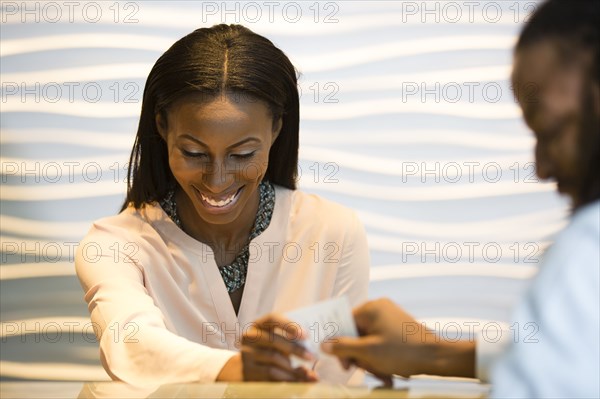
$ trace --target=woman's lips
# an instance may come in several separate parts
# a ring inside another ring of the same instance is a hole
[[[236,192],[224,198],[223,200],[219,200],[213,199],[201,193],[202,199],[207,202],[211,205],[217,207],[221,207],[226,205],[230,203],[234,198],[237,192]]]
[[[195,188],[195,190],[200,200],[204,207],[210,210],[217,211],[225,211],[230,209],[236,203],[239,198],[241,193],[244,186],[241,186],[238,190],[231,194],[218,196],[216,197],[204,194]]]

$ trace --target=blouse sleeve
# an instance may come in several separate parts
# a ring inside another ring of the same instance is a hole
[[[112,379],[119,380],[135,385],[161,384],[192,381],[207,382],[214,381],[224,365],[236,352],[227,350],[210,348],[182,337],[168,330],[163,315],[144,285],[143,262],[152,262],[152,247],[138,238],[129,240],[125,230],[119,235],[95,225],[87,236],[79,245],[75,260],[77,274],[83,288],[94,328],[100,347],[100,355],[103,366]]]
[[[353,308],[365,302],[368,296],[369,276],[370,261],[368,244],[365,230],[362,224],[354,212],[352,212],[350,221],[341,249],[341,255],[333,292],[333,297],[346,296]],[[330,383],[336,383],[352,385],[363,385],[364,372],[354,367],[347,371],[342,368],[338,359],[329,355],[324,355],[317,364],[316,370],[321,379]]]
[[[348,297],[350,303],[353,308],[365,302],[368,297],[369,275],[370,261],[368,244],[365,229],[356,214],[352,212],[350,226],[345,236],[342,246],[342,252],[334,289],[334,296],[340,296],[344,295]]]

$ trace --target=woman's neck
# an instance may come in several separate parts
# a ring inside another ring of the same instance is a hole
[[[257,190],[251,202],[243,209],[241,214],[234,221],[224,224],[211,224],[202,219],[198,214],[188,196],[182,190],[178,190],[175,195],[178,210],[183,230],[189,235],[197,240],[206,244],[215,252],[215,259],[217,254],[222,254],[220,257],[230,258],[232,256],[223,256],[229,254],[235,257],[244,247],[248,243],[248,239],[254,225],[259,205],[259,191]]]

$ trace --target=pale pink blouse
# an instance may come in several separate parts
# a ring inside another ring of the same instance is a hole
[[[179,229],[158,205],[149,205],[140,210],[129,208],[117,215],[97,221],[79,246],[76,257],[76,268],[98,337],[102,364],[112,378],[135,384],[161,384],[190,381],[213,382],[224,365],[238,350],[240,336],[254,320],[270,312],[285,312],[329,298],[346,295],[354,307],[366,300],[369,277],[369,254],[364,228],[353,211],[317,196],[276,186],[276,202],[270,226],[251,242],[249,267],[241,305],[236,315],[210,248]],[[321,367],[321,373],[343,374],[337,363]]]

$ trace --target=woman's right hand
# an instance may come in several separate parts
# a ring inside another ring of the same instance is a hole
[[[301,367],[292,368],[290,356],[294,355],[306,360],[313,360],[312,356],[301,343],[304,336],[300,326],[276,314],[270,314],[258,320],[243,334],[242,339],[241,357],[243,377],[244,381],[278,381],[301,382],[313,382],[318,380],[314,371]]]

